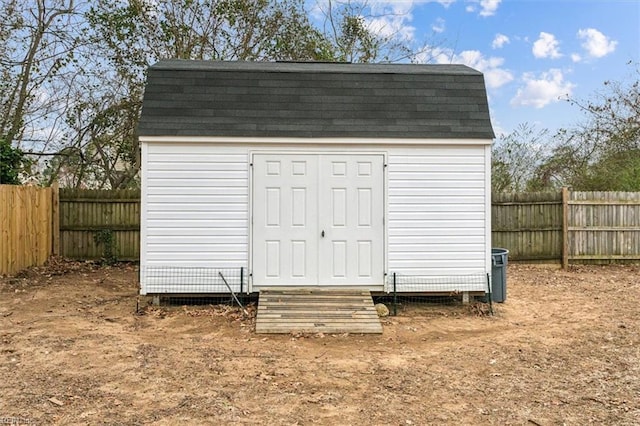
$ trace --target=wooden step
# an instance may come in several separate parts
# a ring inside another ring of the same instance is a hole
[[[382,327],[375,309],[370,292],[357,289],[310,288],[312,287],[296,288],[261,288],[259,297],[256,324],[256,333],[357,333],[378,334],[382,333]]]

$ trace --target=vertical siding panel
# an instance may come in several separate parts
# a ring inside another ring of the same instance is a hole
[[[145,192],[146,216],[143,224],[146,243],[142,248],[141,281],[142,293],[185,292],[212,292],[211,284],[220,285],[218,291],[227,290],[215,273],[206,285],[199,285],[187,276],[167,277],[163,280],[147,278],[144,272],[156,268],[168,268],[170,275],[180,268],[189,268],[193,271],[203,268],[230,269],[235,276],[232,281],[238,288],[239,268],[249,266],[249,173],[248,148],[240,146],[220,146],[182,143],[178,144],[145,144],[143,148],[148,159],[143,163],[143,188]]]
[[[485,201],[488,189],[485,182],[485,154],[483,146],[467,146],[461,147],[434,146],[425,148],[389,148],[388,169],[388,269],[390,273],[396,272],[400,291],[412,291],[407,280],[420,279],[438,281],[438,290],[447,291],[457,290],[482,291],[487,285],[468,282],[454,278],[469,275],[483,276],[486,272],[487,245],[485,230],[486,220]]]

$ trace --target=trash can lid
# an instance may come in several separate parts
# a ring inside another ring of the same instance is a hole
[[[492,254],[508,254],[509,252],[509,250],[504,248],[492,248]]]

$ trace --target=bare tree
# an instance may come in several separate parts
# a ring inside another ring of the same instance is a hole
[[[544,160],[548,150],[549,142],[547,129],[539,129],[527,123],[522,123],[513,132],[497,140],[492,149],[492,191],[497,192],[518,192],[526,190],[531,183],[537,168]]]
[[[567,185],[579,190],[609,190],[636,191],[640,190],[640,69],[638,64],[628,63],[635,66],[628,81],[606,81],[602,91],[596,92],[590,100],[584,101],[573,99],[569,101],[584,113],[584,120],[573,127],[560,130],[555,138],[555,146],[553,151],[537,169],[535,181],[538,187],[545,188]]]
[[[14,0],[3,0],[0,6],[0,12],[4,17],[0,24],[0,41],[2,85],[0,85],[0,97],[2,101],[0,116],[0,134],[6,143],[17,146],[27,151],[41,152],[46,149],[54,134],[66,107],[67,82],[75,71],[72,65],[75,50],[81,41],[81,17],[73,0],[37,0],[33,3]]]
[[[327,59],[330,49],[321,34],[310,24],[301,0],[227,0],[207,1],[161,0],[157,1],[133,0],[126,2],[115,0],[102,0],[93,4],[86,14],[90,27],[91,51],[82,56],[90,58],[82,79],[91,90],[76,88],[70,96],[77,101],[67,109],[64,154],[49,161],[46,174],[48,180],[64,174],[67,185],[121,188],[137,185],[137,142],[136,131],[147,67],[160,59],[168,58],[212,60],[231,59],[244,60],[285,59]],[[101,82],[98,87],[91,84],[97,81]]]
[[[0,21],[0,100],[0,135],[7,158],[23,151],[39,159],[37,164],[42,182],[47,183],[57,179],[69,186],[125,188],[137,185],[137,127],[147,67],[159,60],[170,58],[210,60],[339,60],[355,62],[414,61],[419,53],[412,50],[412,42],[394,27],[391,31],[374,23],[397,12],[377,9],[366,1],[324,1],[324,26],[319,27],[306,8],[306,0],[101,0],[79,3],[73,0],[0,0],[0,11],[6,19]]]

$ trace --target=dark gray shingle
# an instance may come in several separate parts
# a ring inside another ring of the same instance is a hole
[[[494,135],[491,125],[483,76],[480,72],[462,65],[354,64],[322,63],[233,62],[166,60],[149,67],[139,131],[140,136],[215,136],[278,137],[471,138],[492,139]]]

